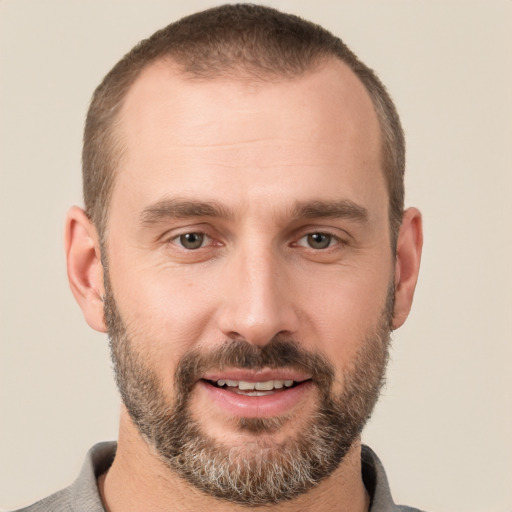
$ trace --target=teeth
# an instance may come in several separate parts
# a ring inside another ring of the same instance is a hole
[[[251,391],[247,393],[244,393],[246,397],[247,396],[265,396],[272,393],[270,393],[262,391]]]
[[[274,388],[274,384],[275,385],[273,380],[269,380],[271,381],[261,382],[259,382],[255,383],[255,389],[258,390],[271,390]]]
[[[226,379],[217,380],[217,384],[220,388],[226,385],[229,387],[238,387],[239,390],[248,391],[254,390],[265,391],[269,391],[275,389],[281,389],[284,387],[291,387],[295,381],[291,380],[273,380],[258,382],[237,381]]]

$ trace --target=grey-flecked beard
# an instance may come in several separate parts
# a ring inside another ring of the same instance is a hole
[[[367,334],[355,359],[343,376],[343,391],[335,397],[333,390],[335,372],[333,365],[321,354],[304,350],[298,341],[277,336],[262,348],[242,340],[230,340],[210,351],[190,351],[179,361],[174,380],[174,400],[170,400],[143,354],[135,351],[117,308],[105,266],[105,294],[104,308],[117,384],[124,404],[131,418],[143,437],[156,451],[163,462],[175,473],[201,491],[216,498],[248,506],[270,505],[293,499],[311,489],[335,471],[360,434],[372,412],[383,384],[388,353],[394,297],[391,287],[378,324]],[[293,368],[311,374],[319,396],[318,407],[297,435],[279,443],[271,442],[269,434],[294,418],[242,418],[237,421],[237,429],[253,434],[253,441],[243,446],[229,446],[209,437],[193,417],[190,408],[190,399],[197,381],[206,371],[224,367],[237,367],[257,370],[263,368]]]

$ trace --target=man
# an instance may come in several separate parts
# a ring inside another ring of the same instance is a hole
[[[380,81],[342,42],[318,26],[268,8],[242,5],[216,8],[180,20],[139,44],[113,68],[95,92],[86,122],[83,157],[85,211],[73,207],[67,217],[66,246],[70,286],[90,326],[109,335],[117,383],[123,400],[118,444],[103,443],[91,449],[80,476],[72,486],[25,509],[110,511],[193,510],[224,511],[248,509],[318,511],[413,510],[393,504],[383,469],[374,452],[360,444],[360,435],[378,397],[386,367],[390,332],[404,323],[410,309],[419,268],[422,240],[420,212],[403,208],[404,141],[396,110]]]

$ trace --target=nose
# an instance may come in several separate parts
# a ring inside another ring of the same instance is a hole
[[[238,251],[227,264],[225,282],[222,287],[223,295],[218,313],[218,325],[224,336],[230,339],[243,339],[252,344],[263,346],[272,340],[277,335],[292,335],[297,332],[299,322],[290,271],[284,258],[274,254],[271,249],[247,247],[247,249]]]

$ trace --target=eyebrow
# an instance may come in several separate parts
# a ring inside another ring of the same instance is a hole
[[[231,219],[235,217],[234,212],[217,202],[189,200],[184,200],[177,198],[172,198],[159,201],[147,207],[141,213],[140,218],[142,225],[152,225],[170,218],[179,218],[206,217],[226,219]],[[316,200],[296,203],[291,212],[293,218],[297,219],[330,218],[344,218],[365,223],[368,219],[368,212],[366,208],[349,200],[329,201]]]
[[[293,216],[297,218],[344,218],[364,223],[368,222],[369,217],[368,210],[364,207],[349,200],[327,201],[316,200],[314,201],[300,202],[296,204],[293,210]]]
[[[211,217],[220,218],[232,218],[233,214],[226,207],[215,202],[209,202],[190,200],[183,200],[174,198],[172,199],[165,199],[157,202],[145,208],[140,214],[141,223],[145,225],[152,225],[169,218]]]

